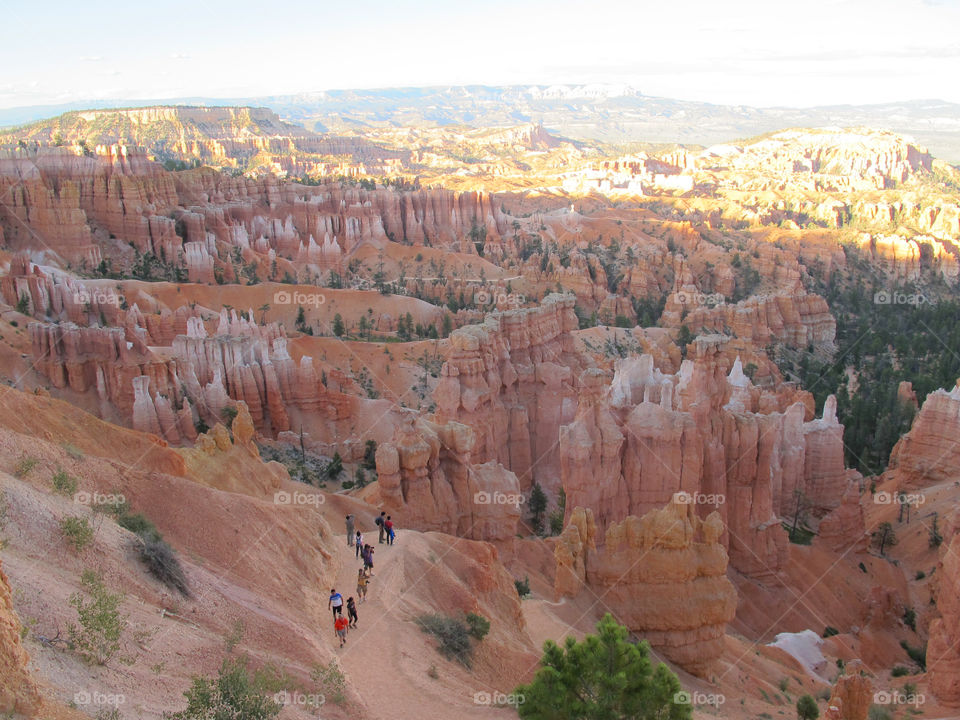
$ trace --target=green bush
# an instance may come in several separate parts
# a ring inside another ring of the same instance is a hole
[[[469,634],[478,640],[482,640],[488,633],[490,628],[490,621],[481,615],[471,612],[466,615],[466,622],[469,627]]]
[[[798,700],[796,704],[797,716],[800,720],[816,720],[819,716],[819,708],[814,698],[808,694],[803,694]]]
[[[839,634],[839,631],[835,627],[831,626],[826,626],[822,634],[822,637],[827,638],[834,636]]]
[[[325,699],[337,704],[343,703],[345,699],[346,685],[345,675],[335,660],[328,665],[324,665],[320,663],[315,664],[311,670],[310,676],[312,681],[317,684]]]
[[[144,539],[161,539],[161,535],[151,521],[141,514],[138,513],[134,514],[127,513],[122,515],[117,519],[117,523],[122,527],[139,536]]]
[[[549,640],[545,643],[540,667],[531,683],[516,688],[515,694],[525,697],[517,709],[521,718],[528,720],[579,720],[587,718],[638,718],[664,720],[688,720],[692,715],[692,704],[682,701],[682,688],[677,677],[665,664],[652,662],[647,642],[634,643],[629,638],[629,631],[608,614],[597,624],[597,635],[587,635],[581,642],[568,635],[562,647]]]
[[[78,484],[77,479],[71,476],[60,468],[52,477],[52,483],[56,492],[71,497],[77,492]]]
[[[77,610],[80,626],[70,625],[68,632],[71,644],[85,661],[101,665],[106,664],[120,648],[120,638],[127,625],[127,618],[118,610],[124,595],[110,593],[100,576],[91,570],[85,570],[81,577],[81,586],[84,592],[71,595],[69,602]]]
[[[871,705],[868,712],[868,720],[892,720],[892,713],[888,708],[876,705]]]
[[[529,576],[525,576],[524,580],[515,579],[514,581],[516,589],[520,598],[523,598],[529,596],[531,592],[529,582]]]
[[[90,544],[94,536],[94,531],[89,522],[86,518],[71,516],[62,518],[59,525],[61,532],[68,544],[77,552],[81,551]]]
[[[901,641],[900,645],[911,659],[924,671],[926,671],[926,647],[922,647],[916,648],[911,646],[905,641]]]
[[[914,609],[907,607],[904,612],[903,621],[912,631],[916,632],[916,613]]]
[[[459,619],[433,613],[422,615],[416,618],[416,623],[422,630],[434,636],[439,642],[438,650],[447,658],[457,660],[466,667],[470,667],[473,648],[470,642],[470,627]]]
[[[28,457],[22,459],[17,465],[14,471],[14,476],[21,479],[25,477],[29,474],[29,472],[39,464],[39,459]]]
[[[897,665],[892,668],[891,673],[891,677],[899,677],[906,676],[911,674],[910,670],[906,666]]]
[[[277,716],[283,707],[269,697],[267,685],[262,678],[248,670],[246,658],[228,658],[223,661],[217,679],[194,676],[191,687],[184,694],[187,699],[187,709],[167,716],[171,720],[227,720],[235,718],[246,720],[268,720]]]

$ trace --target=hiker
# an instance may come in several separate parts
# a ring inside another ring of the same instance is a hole
[[[342,648],[346,642],[347,629],[349,625],[347,618],[341,616],[336,618],[334,622],[335,632],[340,640],[340,647]]]
[[[369,570],[369,576],[374,576],[373,569],[374,565],[373,556],[374,550],[372,546],[368,545],[365,547],[366,552],[364,556],[364,568]]]
[[[348,547],[353,545],[354,536],[355,528],[355,516],[352,514],[347,514],[346,517],[346,531],[347,535]]]
[[[355,628],[357,627],[358,615],[355,603],[353,597],[349,597],[347,601],[347,607],[349,622],[350,627]]]
[[[365,573],[365,568],[358,569],[357,590],[358,597],[360,598],[359,602],[364,602],[367,594],[367,585],[369,580]]]
[[[357,530],[356,532],[354,544],[356,549],[356,557],[359,558],[361,553],[363,538],[361,531]]]
[[[328,602],[328,609],[331,609],[333,614],[334,619],[336,619],[338,615],[342,617],[342,610],[343,600],[342,595],[333,588],[331,588],[330,593],[331,593]]]
[[[382,511],[379,517],[375,520],[375,524],[379,527],[379,543],[382,544],[384,543],[385,535],[385,519],[386,512]]]
[[[395,537],[394,526],[392,521],[391,516],[387,516],[384,526],[386,530],[387,536],[387,544],[392,545]]]

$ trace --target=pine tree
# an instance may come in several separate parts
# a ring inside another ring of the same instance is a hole
[[[662,662],[654,666],[650,659],[649,645],[645,642],[634,643],[629,640],[627,628],[618,624],[609,613],[597,624],[597,635],[587,635],[582,642],[568,636],[562,648],[549,639],[545,644],[541,665],[532,683],[516,688],[515,693],[524,697],[524,702],[518,706],[519,716],[525,720],[618,720],[628,718],[642,720],[688,720],[691,716],[691,705],[682,701],[682,688],[676,675]]]

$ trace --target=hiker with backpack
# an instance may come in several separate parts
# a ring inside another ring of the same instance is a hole
[[[360,598],[359,602],[364,602],[367,594],[367,586],[369,579],[365,573],[365,568],[358,569],[357,590],[358,597]]]
[[[337,616],[342,616],[343,596],[337,592],[335,588],[331,588],[328,603],[328,609],[332,610],[334,619],[336,620]]]
[[[375,524],[379,527],[379,543],[383,545],[385,538],[385,520],[386,512],[382,511],[379,517],[375,520]]]
[[[349,597],[347,601],[347,608],[349,620],[349,626],[353,628],[357,628],[358,615],[355,603],[353,597]]]
[[[360,530],[357,530],[356,532],[354,544],[356,548],[355,557],[359,558],[361,553],[363,541],[363,537]]]
[[[372,572],[374,567],[373,556],[374,550],[372,546],[366,544],[365,549],[365,553],[363,554],[364,562],[364,568],[365,570],[369,569],[369,576],[373,577],[374,573]]]
[[[340,616],[341,617],[336,617],[334,622],[335,632],[340,641],[340,647],[342,648],[346,642],[347,629],[349,625],[347,618]]]
[[[353,545],[355,528],[355,516],[352,514],[348,514],[346,517],[346,531],[347,535],[348,547]]]
[[[384,526],[386,530],[387,538],[387,545],[393,545],[395,536],[394,525],[392,521],[391,516],[387,516],[387,517],[384,523]]]

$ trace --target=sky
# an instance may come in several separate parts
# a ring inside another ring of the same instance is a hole
[[[960,102],[960,0],[631,0],[549,0],[443,0],[292,1],[144,0],[17,1],[3,9],[4,41],[0,47],[0,107],[76,103],[93,100],[252,97],[333,89],[466,84],[629,83],[643,94],[726,104],[799,107],[843,103],[858,104],[932,98]]]

